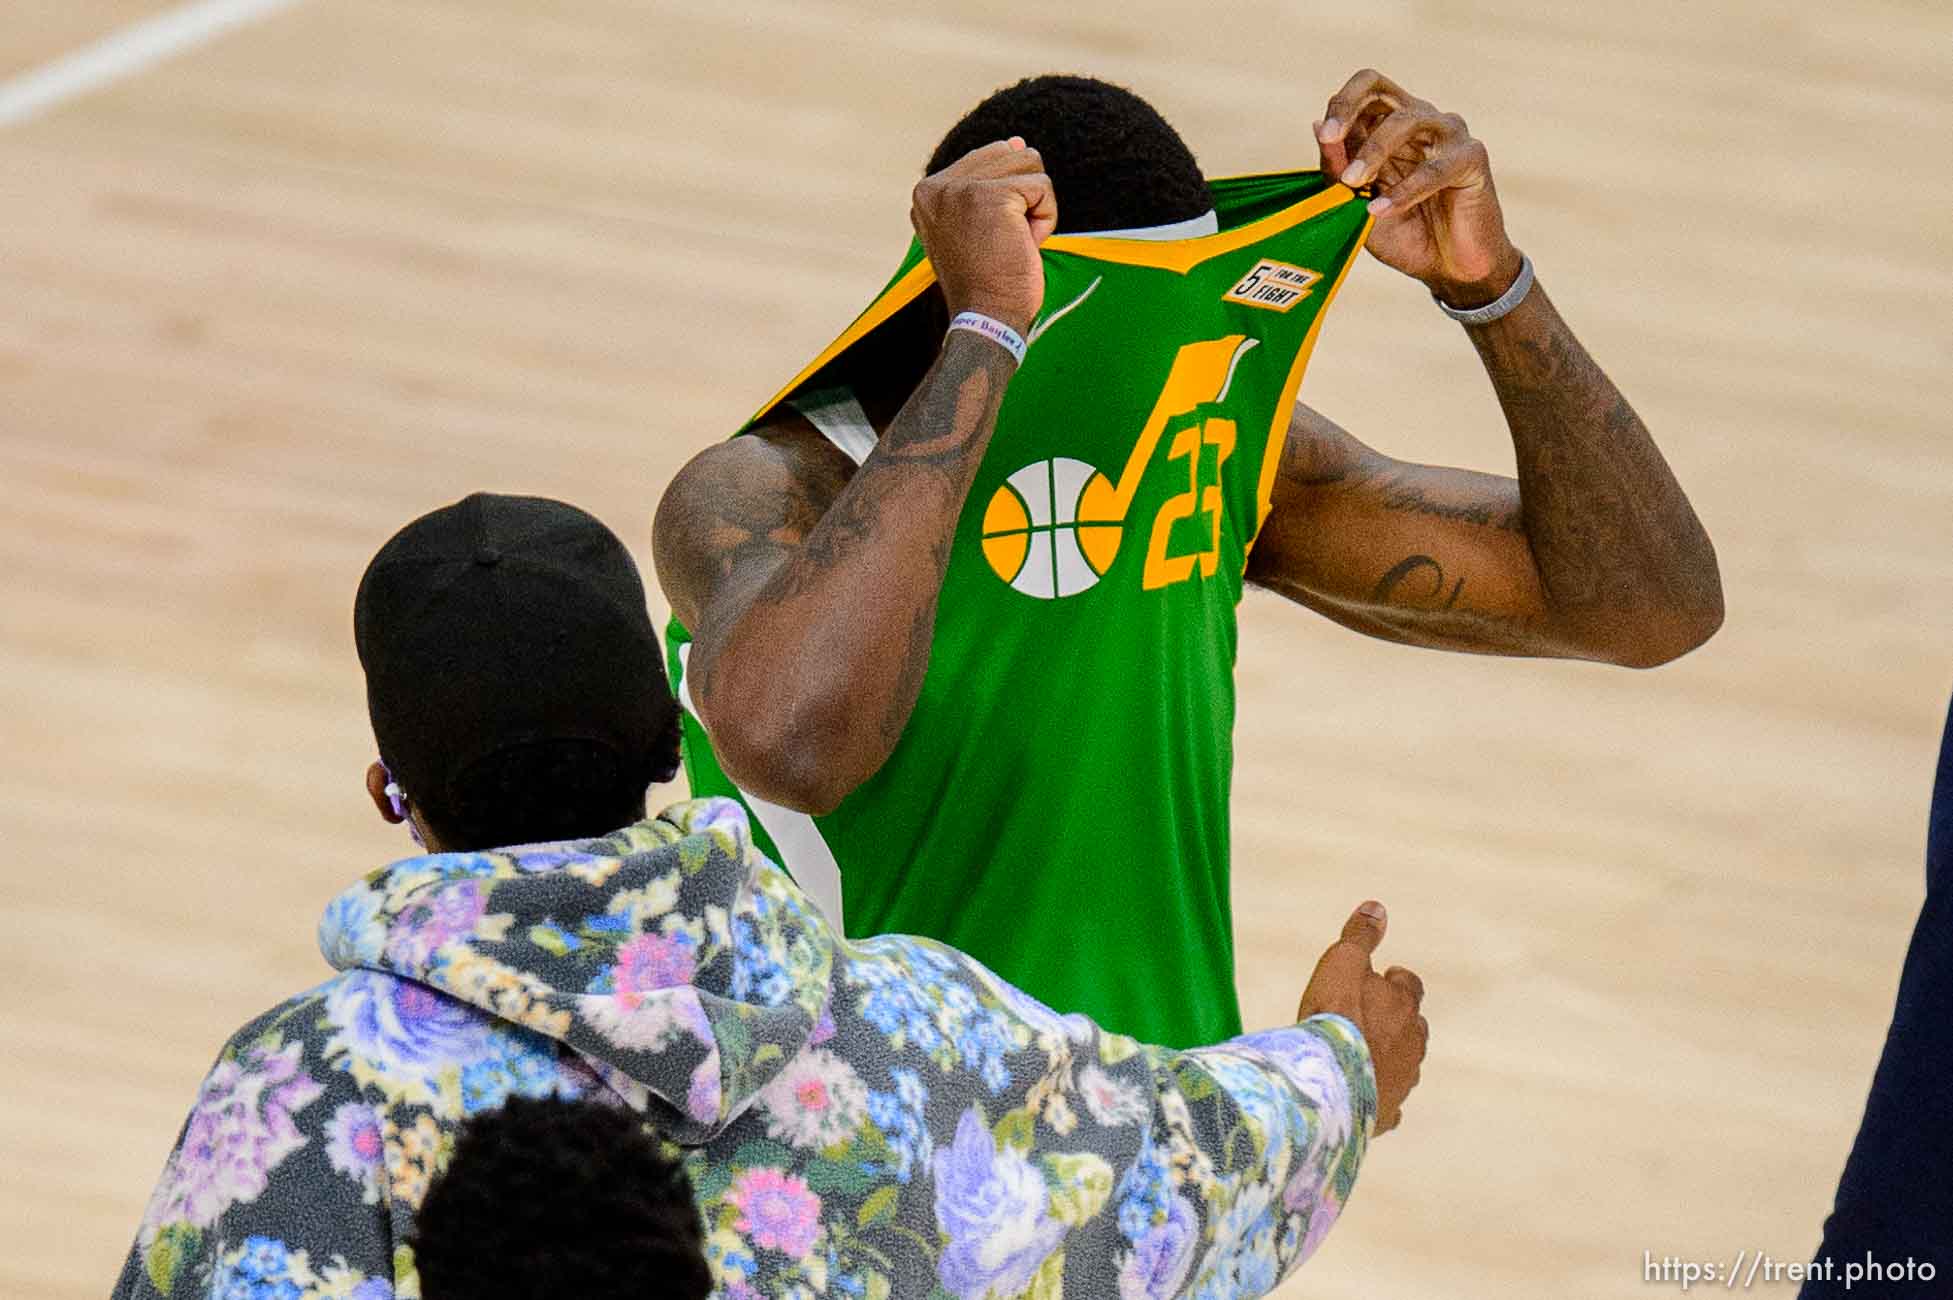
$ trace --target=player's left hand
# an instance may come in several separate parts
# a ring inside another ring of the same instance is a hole
[[[1484,144],[1471,135],[1463,119],[1411,94],[1379,71],[1367,68],[1355,74],[1329,101],[1323,119],[1315,128],[1323,171],[1351,186],[1372,184],[1376,191],[1369,208],[1376,219],[1366,245],[1382,263],[1423,282],[1446,303],[1467,308],[1495,300],[1517,277],[1522,259],[1507,235]]]

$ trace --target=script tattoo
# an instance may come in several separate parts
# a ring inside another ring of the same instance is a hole
[[[1500,509],[1484,501],[1445,501],[1433,498],[1424,486],[1407,480],[1407,475],[1391,473],[1380,476],[1376,482],[1382,507],[1387,510],[1421,514],[1448,520],[1492,527],[1514,532],[1524,531],[1521,511],[1514,509]]]
[[[1456,605],[1464,585],[1463,576],[1456,579],[1447,596],[1444,590],[1446,578],[1442,566],[1432,556],[1414,553],[1392,567],[1377,583],[1371,594],[1372,603],[1379,605],[1396,603],[1449,610]],[[1399,589],[1414,577],[1420,586],[1428,580],[1429,590],[1421,593],[1407,591],[1403,600],[1397,601]]]
[[[1414,553],[1391,567],[1370,590],[1370,609],[1360,618],[1376,631],[1395,631],[1401,639],[1441,644],[1482,653],[1540,654],[1549,647],[1535,619],[1472,608],[1462,600],[1467,584],[1464,576],[1449,577],[1443,564],[1430,554]]]

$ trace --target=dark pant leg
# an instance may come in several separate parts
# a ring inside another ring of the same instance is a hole
[[[1953,713],[1951,709],[1942,745],[1929,820],[1926,899],[1906,956],[1892,1024],[1874,1077],[1861,1127],[1845,1168],[1816,1259],[1833,1261],[1831,1279],[1809,1281],[1800,1293],[1803,1300],[1845,1296],[1842,1270],[1848,1262],[1864,1263],[1868,1251],[1878,1262],[1929,1261],[1938,1275],[1930,1282],[1856,1283],[1851,1296],[1953,1296]]]

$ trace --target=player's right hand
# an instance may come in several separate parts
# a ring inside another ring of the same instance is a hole
[[[1391,967],[1378,976],[1370,960],[1386,932],[1387,916],[1382,904],[1370,900],[1351,913],[1340,938],[1321,957],[1300,1002],[1298,1020],[1320,1013],[1339,1014],[1354,1022],[1362,1032],[1370,1050],[1377,1088],[1377,1135],[1388,1131],[1400,1123],[1404,1101],[1418,1082],[1430,1031],[1421,1009],[1424,991],[1421,979],[1405,967]]]
[[[1017,136],[974,150],[946,168],[922,180],[913,190],[911,219],[953,315],[964,310],[981,312],[1026,335],[1043,302],[1044,282],[1038,247],[1057,225],[1056,196],[1039,154]]]

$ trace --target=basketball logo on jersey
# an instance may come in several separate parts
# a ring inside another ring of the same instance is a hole
[[[1286,313],[1306,298],[1321,277],[1319,273],[1307,268],[1263,258],[1253,269],[1221,297],[1225,301]]]
[[[985,558],[999,578],[1021,593],[1045,600],[1073,595],[1093,587],[1110,567],[1118,553],[1123,531],[1123,510],[1113,483],[1095,467],[1076,459],[1059,457],[1027,465],[1010,475],[992,496],[983,516],[981,545]]]
[[[980,542],[986,560],[998,577],[1018,592],[1049,601],[1093,589],[1118,557],[1128,515],[1146,473],[1164,441],[1167,461],[1186,464],[1185,491],[1174,491],[1159,506],[1146,536],[1140,587],[1149,591],[1213,577],[1218,571],[1226,513],[1221,481],[1237,442],[1236,421],[1219,415],[1197,416],[1198,408],[1225,402],[1240,360],[1259,344],[1242,333],[1182,345],[1117,484],[1092,465],[1067,456],[1032,462],[1009,476],[993,493],[983,515]]]

